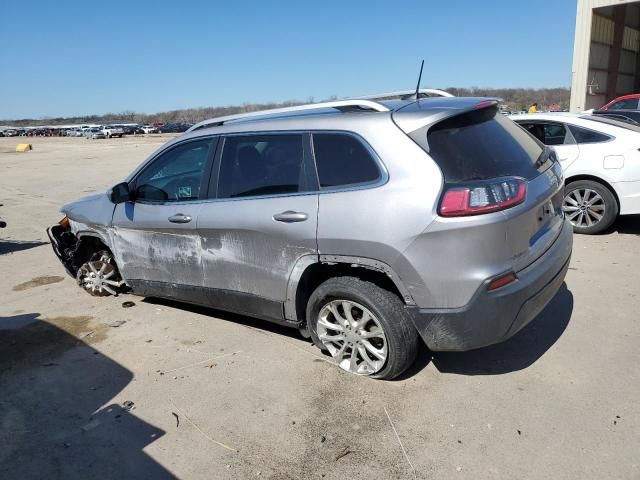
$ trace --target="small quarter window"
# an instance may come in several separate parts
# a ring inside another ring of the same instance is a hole
[[[380,180],[381,175],[379,167],[369,151],[358,139],[351,135],[335,133],[313,133],[313,140],[314,154],[321,189],[370,183]]]
[[[570,129],[577,143],[580,144],[596,143],[605,142],[611,139],[606,135],[587,129],[582,128],[574,125],[570,125]]]

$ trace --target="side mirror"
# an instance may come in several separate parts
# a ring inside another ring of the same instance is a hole
[[[112,203],[117,204],[123,203],[131,199],[131,194],[128,183],[124,182],[116,185],[112,188],[110,196]]]

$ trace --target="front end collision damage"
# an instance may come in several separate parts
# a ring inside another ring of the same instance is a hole
[[[115,206],[109,199],[110,192],[88,195],[65,205],[60,210],[65,216],[59,223],[47,229],[48,235],[54,252],[70,275],[75,277],[82,264],[89,260],[91,252],[87,251],[91,246],[95,247],[101,244],[103,249],[110,249],[108,229],[110,227]]]
[[[47,229],[47,233],[53,250],[69,275],[76,279],[78,285],[92,295],[96,296],[115,295],[126,287],[125,283],[121,278],[109,248],[107,226],[92,226],[72,220],[66,215],[59,223]],[[63,207],[65,213],[76,208],[78,203],[83,204],[82,200]],[[102,195],[91,198],[102,200]],[[90,201],[88,207],[92,207],[94,202]]]

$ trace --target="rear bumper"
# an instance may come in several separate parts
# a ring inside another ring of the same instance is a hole
[[[640,214],[640,181],[631,181],[629,182],[620,182],[612,183],[620,202],[620,215],[635,214]]]
[[[517,273],[518,281],[491,292],[486,290],[487,281],[480,288],[466,306],[459,309],[446,309],[436,310],[407,307],[411,314],[416,328],[428,347],[435,351],[465,351],[490,345],[506,340],[515,334],[537,316],[554,296],[564,281],[569,264],[572,248],[572,227],[566,219],[561,233],[549,249],[532,264]]]

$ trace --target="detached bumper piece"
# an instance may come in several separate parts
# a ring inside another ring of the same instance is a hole
[[[76,237],[69,229],[62,225],[58,224],[47,229],[47,234],[50,240],[53,251],[65,268],[68,274],[75,278],[80,265],[77,265],[74,259],[79,243]]]
[[[538,315],[555,295],[561,286],[568,270],[572,247],[572,228],[567,221],[561,233],[549,250],[532,264],[517,274],[517,280],[501,288],[491,291],[487,290],[488,282],[480,288],[468,305],[459,309],[435,310],[408,307],[412,315],[415,327],[429,348],[434,351],[464,351],[483,347],[504,341],[516,334]]]

